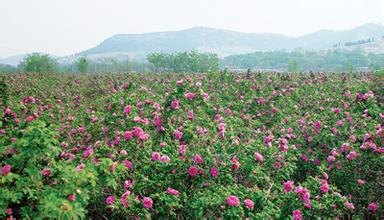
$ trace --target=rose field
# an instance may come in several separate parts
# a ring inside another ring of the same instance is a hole
[[[368,73],[268,73],[236,74],[224,73],[189,74],[2,74],[0,80],[0,206],[1,218],[32,219],[298,219],[382,219],[384,215],[384,74],[379,72]]]

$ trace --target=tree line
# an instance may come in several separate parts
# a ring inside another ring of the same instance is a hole
[[[0,64],[0,73],[30,72],[35,72],[40,73],[44,72],[83,73],[103,73],[144,72],[216,72],[224,68],[235,69],[274,70],[295,72],[302,71],[343,71],[366,70],[379,70],[384,69],[384,54],[380,54],[366,53],[360,49],[352,50],[354,51],[339,49],[324,51],[306,51],[301,49],[297,49],[292,51],[287,51],[257,52],[253,53],[229,56],[221,59],[215,54],[211,53],[202,53],[195,51],[168,53],[151,53],[147,55],[147,61],[140,62],[131,60],[128,58],[119,60],[108,58],[97,61],[91,60],[86,57],[80,57],[75,61],[71,63],[59,63],[53,58],[47,54],[35,53],[27,55],[24,59],[17,67]]]
[[[156,53],[152,53],[148,54],[147,58],[148,62],[153,65],[155,71],[161,71],[178,72],[176,73],[183,72],[214,72],[219,70],[219,63],[220,61],[217,54],[209,53],[200,53],[194,50],[187,52],[163,53],[164,52]]]
[[[32,72],[41,73],[53,72],[68,73],[108,73],[115,72],[119,73],[126,72],[144,72],[150,70],[151,66],[148,62],[142,62],[131,60],[128,58],[117,60],[118,59],[109,58],[94,60],[89,59],[85,56],[80,57],[76,60],[72,62],[64,63],[59,63],[56,59],[52,58],[49,54],[37,53],[33,53],[27,55],[17,66],[13,66],[4,64],[0,64],[0,73]]]
[[[253,69],[289,71],[293,72],[304,71],[343,71],[366,70],[375,70],[384,69],[384,54],[376,54],[370,53],[366,54],[363,50],[357,49],[352,51],[340,49],[324,51],[307,51],[299,49],[292,51],[286,51],[260,52],[238,55],[229,56],[223,59],[221,63],[222,68],[248,69],[249,68]]]
[[[79,57],[75,62],[69,63],[59,63],[53,58],[47,54],[35,53],[27,55],[21,63],[16,67],[8,65],[0,65],[0,72],[6,73],[19,72],[37,72],[37,73],[52,72],[92,73],[129,72],[146,72],[150,71],[163,72],[214,72],[219,70],[219,66],[220,60],[216,54],[208,53],[202,53],[192,50],[193,51],[174,53],[150,53],[147,57],[147,61],[137,62],[139,61],[133,61],[128,58],[119,60],[110,58],[106,58],[102,60],[94,61],[91,60],[86,57]]]

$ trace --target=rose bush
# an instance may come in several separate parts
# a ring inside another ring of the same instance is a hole
[[[383,75],[379,73],[355,74],[316,74],[260,73],[249,76],[227,73],[213,74],[163,74],[87,75],[53,74],[44,76],[17,74],[4,76],[7,87],[6,105],[1,113],[0,136],[1,169],[0,184],[0,212],[3,217],[34,218],[195,218],[309,219],[318,217],[329,218],[379,218],[383,216],[383,174],[384,166],[383,151]]]

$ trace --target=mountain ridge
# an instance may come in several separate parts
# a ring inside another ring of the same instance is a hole
[[[382,24],[368,23],[351,29],[338,31],[325,29],[296,37],[291,37],[283,34],[267,33],[246,33],[222,29],[202,27],[194,27],[177,31],[154,32],[139,34],[118,34],[106,39],[96,46],[76,54],[84,56],[107,53],[128,53],[145,56],[145,54],[152,52],[174,52],[195,49],[204,52],[209,52],[216,53],[222,57],[230,55],[259,51],[290,50],[300,47],[309,50],[314,50],[331,49],[332,45],[338,43],[343,43],[368,38],[378,38],[384,36],[384,27]]]

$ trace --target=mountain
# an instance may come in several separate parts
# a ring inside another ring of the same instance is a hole
[[[343,44],[347,42],[352,42],[360,40],[365,40],[369,38],[374,38],[380,41],[384,36],[384,25],[372,23],[370,23],[363,25],[359,26],[350,30],[339,31],[323,30],[313,33],[302,36],[297,38],[301,43],[300,47],[307,49],[313,49],[317,50],[322,49],[329,49],[333,45],[339,43]]]
[[[257,51],[290,50],[300,47],[307,50],[316,50],[331,49],[334,44],[356,41],[370,38],[381,39],[384,35],[384,26],[381,24],[369,23],[350,30],[335,31],[331,30],[323,30],[313,33],[297,37],[291,37],[279,34],[259,33],[245,33],[233,31],[201,27],[196,27],[179,31],[159,32],[140,34],[119,34],[105,40],[95,47],[81,52],[77,55],[84,55],[92,57],[103,57],[127,55],[131,57],[135,57],[144,58],[148,53],[161,51],[166,52],[184,51],[195,49],[204,52],[209,52],[216,53],[222,57],[235,54],[251,53]]]
[[[138,56],[157,51],[169,52],[184,51],[195,49],[204,52],[211,52],[216,53],[222,56],[230,55],[236,53],[252,52],[256,50],[276,50],[282,48],[291,48],[290,42],[294,39],[293,38],[277,34],[251,34],[232,31],[215,29],[202,27],[196,27],[180,31],[162,32],[142,34],[119,34],[107,39],[97,46],[88,50],[81,52],[80,55],[91,55],[109,53],[125,53]]]
[[[9,56],[11,57],[4,58],[0,58],[0,64],[8,64],[6,65],[16,66],[23,60],[26,55],[27,54],[22,54],[24,55]]]

